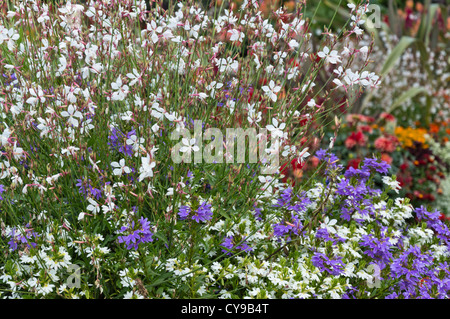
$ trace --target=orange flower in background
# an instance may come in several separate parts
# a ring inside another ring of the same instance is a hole
[[[389,165],[392,164],[393,159],[392,158],[389,154],[385,153],[382,153],[381,156],[381,160],[382,160],[388,163]]]
[[[286,9],[290,11],[294,11],[295,10],[295,6],[296,2],[292,0],[290,1],[288,1],[284,3],[284,5],[286,8]]]
[[[416,142],[422,143],[424,148],[428,148],[428,146],[425,142],[425,135],[427,134],[427,130],[422,128],[417,128],[417,129],[409,127],[405,128],[401,127],[396,127],[395,132],[395,134],[399,141],[403,147],[411,147],[415,144],[413,143]]]
[[[407,0],[406,3],[406,7],[412,9],[414,6],[414,1],[412,0]]]
[[[279,0],[265,0],[261,3],[260,8],[260,12],[261,10],[263,14],[266,18],[272,11],[277,11],[275,10],[279,8]]]
[[[434,123],[433,123],[431,124],[430,125],[430,131],[431,133],[435,133],[439,132],[440,126],[438,124]]]
[[[416,4],[416,11],[421,12],[423,11],[423,4],[419,2],[417,3]]]

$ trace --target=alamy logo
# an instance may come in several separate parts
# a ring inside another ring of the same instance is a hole
[[[189,129],[183,128],[172,132],[170,139],[177,140],[181,139],[172,149],[171,156],[174,163],[223,163],[261,163],[261,174],[272,174],[276,173],[279,166],[279,158],[280,136],[276,134],[270,134],[271,143],[269,148],[268,142],[269,136],[267,129],[261,128],[258,133],[256,128],[226,128],[225,139],[222,131],[217,128],[208,128],[203,132],[202,121],[195,120],[194,123],[194,131],[193,138]]]
[[[366,23],[369,28],[381,28],[381,10],[379,5],[371,4],[369,5],[368,5],[366,13],[367,17]]]
[[[380,275],[380,267],[376,264],[370,264],[367,269],[368,272],[372,277],[367,280],[367,286],[370,288],[380,288],[381,284]]]
[[[67,268],[68,271],[72,273],[67,279],[66,282],[68,288],[80,288],[80,281],[81,283],[80,274],[80,266],[76,264],[69,264]]]

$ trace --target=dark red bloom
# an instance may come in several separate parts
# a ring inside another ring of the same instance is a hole
[[[366,138],[364,134],[360,131],[356,132],[352,132],[345,142],[345,146],[350,149],[354,147],[356,145],[363,146],[366,142]]]
[[[348,164],[346,168],[347,170],[351,167],[354,167],[352,168],[357,169],[359,165],[361,160],[358,158],[354,158],[356,159],[350,159],[348,162]]]
[[[301,177],[302,175],[302,170],[305,165],[305,163],[300,163],[296,160],[298,159],[294,159],[289,162],[284,163],[281,167],[281,173],[285,176],[282,180],[283,182],[287,182],[289,178],[290,179],[293,186],[295,185],[295,180]]]
[[[408,169],[409,166],[408,163],[404,162],[406,163],[401,164],[400,166],[400,170],[404,170]]]

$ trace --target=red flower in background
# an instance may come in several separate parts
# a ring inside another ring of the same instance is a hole
[[[358,128],[363,132],[371,133],[373,132],[373,128],[371,126],[367,125],[362,125]]]
[[[346,168],[347,170],[351,167],[355,168],[353,169],[358,169],[358,167],[361,161],[361,159],[357,158],[353,159],[351,159],[349,160]]]
[[[380,114],[380,118],[383,119],[388,122],[392,122],[395,121],[395,117],[392,115],[388,113],[384,112],[383,112]]]
[[[305,162],[301,163],[298,162],[296,158],[290,161],[292,162],[287,162],[281,166],[281,172],[284,176],[285,177],[281,180],[285,183],[290,179],[293,186],[295,186],[295,181],[303,176],[303,172],[302,170],[305,165]]]
[[[354,147],[355,145],[364,146],[367,140],[365,135],[360,131],[356,132],[352,132],[345,142],[345,146],[350,149]]]
[[[394,152],[397,145],[398,145],[398,141],[396,137],[391,135],[386,135],[388,136],[382,136],[376,139],[374,143],[375,148],[381,151],[382,152],[386,152],[390,153]]]
[[[404,163],[400,165],[400,169],[403,171],[407,169],[408,169],[409,166],[408,163],[404,162],[406,163]]]

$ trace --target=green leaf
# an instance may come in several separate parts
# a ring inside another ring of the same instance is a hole
[[[158,278],[157,278],[149,285],[144,286],[147,287],[152,287],[157,286],[170,280],[167,279],[172,276],[172,273],[168,272],[170,273],[165,273]]]
[[[429,4],[430,1],[428,0],[425,7],[427,8],[427,13],[425,17],[422,17],[420,26],[419,27],[416,37],[424,42],[426,46],[428,46],[429,40],[429,35],[431,31],[432,27],[433,20],[440,5],[436,4]]]
[[[386,60],[381,71],[381,75],[383,76],[387,74],[394,66],[396,62],[400,57],[406,49],[408,47],[413,43],[417,40],[416,39],[412,37],[407,36],[403,36],[400,40],[396,47],[392,50],[390,54]]]
[[[430,78],[434,76],[433,75],[430,68],[428,64],[429,56],[429,55],[424,42],[420,40],[416,40],[416,45],[420,53],[420,56],[421,64],[427,73]]]
[[[389,112],[391,112],[396,108],[401,105],[406,101],[421,93],[426,93],[427,91],[425,88],[421,87],[415,87],[413,88],[412,88],[400,95],[393,103],[390,108]]]
[[[324,2],[325,5],[334,10],[338,12],[346,19],[350,19],[351,17],[350,11],[345,9],[344,9],[336,4],[326,0]],[[329,21],[330,20],[326,21],[329,22]]]

